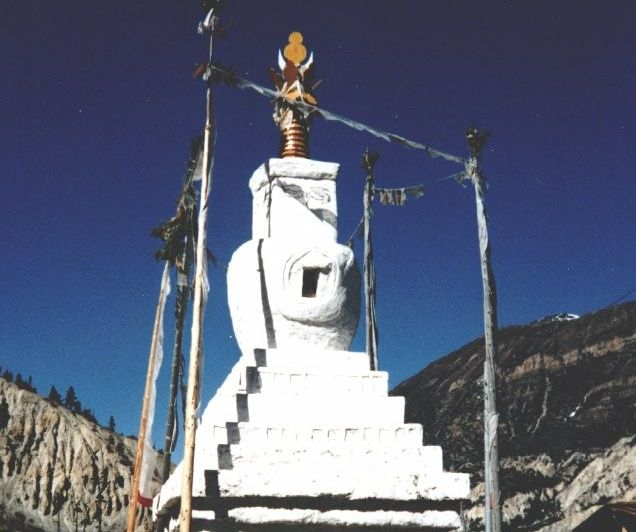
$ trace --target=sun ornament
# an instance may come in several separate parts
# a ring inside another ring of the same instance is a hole
[[[305,60],[307,53],[306,47],[302,44],[303,40],[303,35],[299,32],[295,31],[290,34],[288,39],[289,43],[284,49],[284,57],[296,66],[300,65],[301,62]]]

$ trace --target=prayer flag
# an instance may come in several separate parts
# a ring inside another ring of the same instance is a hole
[[[378,198],[383,205],[393,205],[402,206],[406,204],[409,196],[416,198],[422,197],[424,194],[424,189],[422,185],[416,185],[416,186],[397,188],[374,188],[375,192],[378,196]]]
[[[163,320],[166,300],[171,290],[170,283],[170,264],[166,260],[163,274],[160,292],[159,305],[160,307],[158,311],[159,321],[156,336],[152,339],[155,343],[155,360],[152,375],[152,386],[150,391],[145,436],[143,444],[143,454],[140,475],[138,497],[138,501],[141,506],[148,507],[152,506],[152,500],[153,494],[151,490],[152,474],[155,467],[155,455],[152,444],[152,429],[156,398],[156,381],[161,367],[163,356]]]

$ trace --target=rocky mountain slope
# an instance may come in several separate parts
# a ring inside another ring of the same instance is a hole
[[[504,519],[507,530],[541,530],[547,532],[571,530],[602,505],[617,500],[636,500],[636,301],[571,320],[543,321],[499,331],[498,340],[501,478]],[[124,530],[129,496],[129,485],[136,441],[108,431],[82,417],[0,378],[0,501],[0,531]],[[398,386],[392,393],[406,396],[406,421],[424,424],[424,443],[443,445],[447,469],[470,472],[473,489],[465,513],[468,530],[483,530],[482,404],[483,340],[477,340],[437,361]],[[141,516],[140,529],[145,529],[150,523],[147,511]]]
[[[61,406],[54,406],[38,395],[22,389],[0,378],[0,408],[3,412],[0,421],[0,531],[107,530],[124,530],[130,490],[130,481],[137,441],[108,431]],[[147,511],[140,518],[141,530],[150,522]]]
[[[498,332],[498,379],[499,439],[504,520],[508,530],[570,530],[603,504],[611,501],[636,499],[636,302],[630,302],[572,320],[541,321],[525,326],[509,327]],[[472,495],[466,515],[468,530],[482,530],[483,470],[482,393],[484,348],[480,339],[435,362],[416,375],[397,386],[391,393],[406,396],[406,421],[422,423],[424,427],[424,443],[443,446],[447,468],[471,473]]]

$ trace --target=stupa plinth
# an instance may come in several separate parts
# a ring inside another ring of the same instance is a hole
[[[388,397],[388,373],[370,370],[367,354],[348,351],[357,327],[360,309],[360,273],[351,249],[337,243],[337,164],[293,156],[268,160],[255,171],[249,183],[253,196],[252,239],[237,248],[228,267],[228,297],[233,326],[242,355],[206,407],[197,430],[193,488],[193,530],[299,530],[311,525],[311,530],[391,530],[418,529],[452,530],[460,527],[459,504],[469,494],[469,475],[443,471],[441,447],[422,445],[423,426],[404,423],[404,397]],[[176,528],[182,471],[179,464],[154,501],[154,512],[163,530]]]

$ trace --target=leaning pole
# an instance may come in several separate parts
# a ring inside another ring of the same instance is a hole
[[[476,208],[483,292],[484,327],[485,347],[484,380],[484,481],[485,488],[484,503],[484,523],[486,532],[501,532],[501,516],[499,482],[499,466],[497,433],[498,419],[496,404],[496,350],[495,337],[497,326],[496,305],[496,292],[494,276],[490,264],[490,248],[487,217],[484,201],[484,178],[479,167],[479,157],[488,135],[473,128],[469,128],[466,133],[471,158],[466,162],[466,178],[470,180],[475,190]]]
[[[375,273],[373,259],[371,228],[371,207],[374,191],[374,165],[378,158],[377,154],[370,154],[367,148],[363,156],[363,165],[366,175],[364,194],[364,263],[365,293],[366,325],[366,346],[370,370],[375,371],[379,370],[378,359],[378,346],[377,327],[375,307],[376,295],[375,290]]]
[[[211,188],[215,138],[215,128],[210,75],[206,79],[206,118],[204,132],[203,165],[198,222],[198,230],[194,292],[192,332],[186,401],[184,454],[181,490],[180,532],[189,532],[191,528],[192,508],[192,486],[195,448],[197,408],[200,396],[200,377],[202,353],[202,327],[208,287],[206,260],[207,247],[206,242],[206,229],[209,197]],[[208,70],[212,60],[214,40],[214,28],[219,21],[212,8],[209,12],[205,20],[200,27],[201,31],[209,31],[210,35]]]
[[[165,261],[160,292],[155,315],[147,373],[146,377],[144,395],[136,450],[131,489],[131,495],[127,518],[127,532],[134,532],[136,522],[138,498],[141,471],[148,425],[148,418],[154,408],[154,400],[150,396],[154,396],[153,387],[154,387],[157,359],[162,357],[158,352],[159,338],[162,334],[163,320],[163,314],[166,298],[169,292],[169,281],[170,265],[169,261]]]
[[[196,204],[194,188],[192,184],[200,155],[200,138],[193,143],[192,153],[182,190],[179,197],[176,216],[169,221],[153,231],[153,235],[161,237],[166,243],[165,250],[168,259],[175,264],[177,292],[175,308],[175,335],[172,360],[166,429],[164,440],[164,446],[163,461],[161,469],[161,480],[164,484],[170,475],[171,459],[175,446],[177,431],[177,398],[179,382],[183,375],[184,367],[182,350],[183,332],[187,306],[191,291],[190,282],[191,261],[193,257],[196,239],[194,212]],[[185,410],[185,399],[182,404]]]
[[[161,469],[161,480],[164,484],[170,475],[171,457],[175,442],[176,408],[177,393],[179,384],[179,378],[182,373],[182,349],[183,331],[187,304],[189,296],[189,257],[188,248],[191,242],[186,236],[185,247],[182,257],[182,266],[177,266],[177,291],[175,313],[175,336],[171,369],[169,397],[163,458]]]

